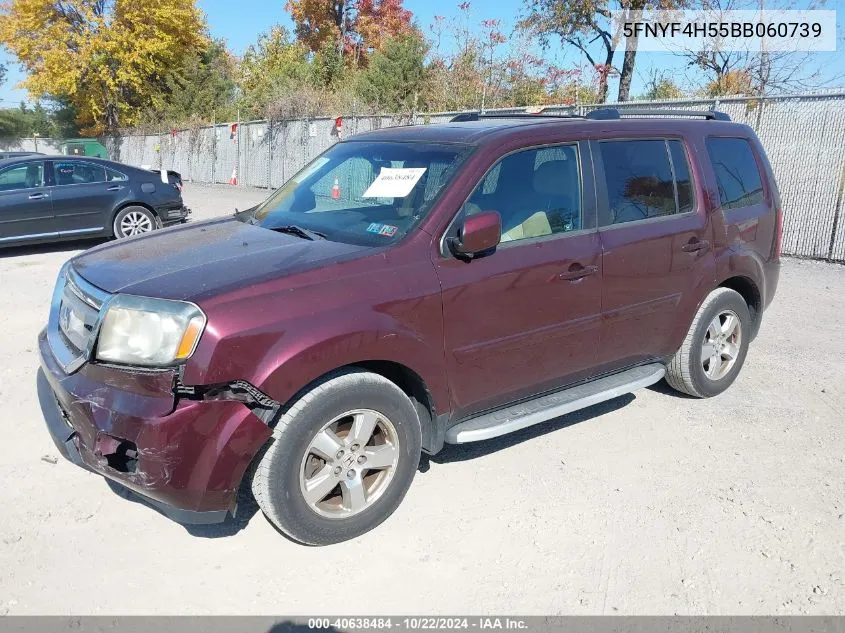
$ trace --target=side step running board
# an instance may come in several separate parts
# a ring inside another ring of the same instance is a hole
[[[656,363],[637,367],[613,375],[501,409],[466,420],[447,430],[446,435],[446,442],[452,444],[465,443],[489,439],[503,435],[609,400],[655,383],[662,379],[665,373],[665,365]]]

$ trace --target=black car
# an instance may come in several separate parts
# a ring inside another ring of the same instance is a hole
[[[161,172],[141,169],[110,161],[88,157],[30,155],[0,160],[0,247],[20,244],[86,237],[123,237],[142,233],[185,220],[190,211],[185,207],[181,197],[181,179],[178,173],[169,170],[164,177]]]
[[[24,157],[29,156],[42,155],[44,154],[39,152],[21,151],[2,151],[0,154],[0,160],[4,159]]]

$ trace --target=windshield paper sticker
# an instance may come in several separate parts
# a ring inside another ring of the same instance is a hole
[[[367,232],[374,233],[387,237],[391,237],[397,233],[398,227],[395,226],[377,223],[372,223],[367,227]]]
[[[379,198],[406,197],[412,190],[427,169],[425,168],[385,168],[383,167],[375,180],[363,194],[363,198]]]

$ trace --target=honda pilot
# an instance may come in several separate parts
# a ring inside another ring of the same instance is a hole
[[[129,489],[182,523],[219,523],[242,510],[240,490],[250,492],[270,522],[302,544],[330,544],[357,537],[383,522],[399,505],[414,478],[422,452],[435,455],[442,447],[498,437],[664,380],[678,392],[701,398],[716,396],[734,383],[777,287],[782,230],[779,196],[764,149],[751,129],[715,112],[624,113],[605,108],[585,117],[477,116],[463,122],[381,129],[333,145],[258,206],[229,216],[102,244],[71,259],[59,273],[47,326],[40,335],[39,395],[49,430],[62,456]]]

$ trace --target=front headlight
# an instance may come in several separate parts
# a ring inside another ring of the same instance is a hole
[[[196,305],[186,302],[125,295],[116,295],[108,302],[107,309],[100,328],[96,354],[97,359],[114,363],[145,366],[167,366],[186,359],[193,353],[206,323],[206,316]]]

